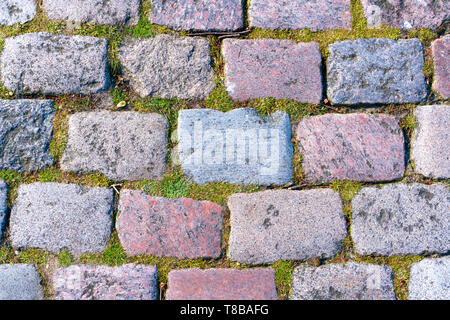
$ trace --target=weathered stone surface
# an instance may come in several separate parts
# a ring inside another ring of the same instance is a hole
[[[436,29],[446,20],[450,19],[450,2],[447,0],[361,0],[363,5],[368,26],[374,28],[380,27],[381,25],[385,25],[407,30],[412,29],[420,29],[427,28]]]
[[[444,105],[435,105],[431,106],[420,106],[415,109],[416,126],[412,143],[412,148],[411,157],[414,162],[416,172],[432,178],[450,178],[450,134],[449,130],[450,126],[450,106]]]
[[[231,229],[229,245],[229,258],[234,261],[251,264],[271,263],[280,260],[301,260],[316,257],[331,257],[340,250],[342,240],[346,237],[346,229],[341,200],[337,193],[329,189],[318,189],[304,191],[272,190],[249,194],[235,194],[229,197],[228,204],[231,214]]]
[[[396,41],[391,39],[359,39],[333,43],[329,48],[329,55],[327,64],[328,96],[333,104],[346,104],[409,103],[419,103],[427,97],[427,91],[423,70],[424,60],[422,46],[418,39],[408,39]]]
[[[432,44],[432,51],[434,62],[434,74],[433,89],[440,94],[443,98],[448,99],[450,98],[450,35],[447,35],[435,41]]]
[[[8,185],[2,180],[0,180],[0,242],[2,239],[2,234],[3,228],[6,222],[7,204]]]
[[[395,117],[386,115],[354,114],[329,114],[321,116],[302,119],[297,128],[297,137],[302,155],[302,163],[307,181],[314,183],[322,183],[336,180],[381,181],[393,180],[402,177],[405,169],[404,162],[404,142],[403,133]]]
[[[450,300],[450,256],[445,256],[447,257],[432,259],[425,259],[417,263],[412,264],[410,275],[409,288],[409,300]]]
[[[36,7],[35,0],[2,0],[0,3],[0,25],[13,25],[17,23],[22,24],[33,19],[36,14]]]
[[[275,274],[274,269],[264,268],[239,270],[233,269],[209,269],[205,270],[195,269],[188,269],[171,271],[168,276],[168,290],[166,296],[167,300],[277,300],[277,294],[275,280]]]
[[[49,33],[40,32],[20,35],[12,38],[6,38],[4,48],[0,57],[1,79],[6,88],[17,93],[32,94],[87,94],[96,93],[109,89],[109,75],[107,67],[107,40],[100,38],[76,36],[53,35]]]
[[[100,112],[86,112],[73,114],[69,120],[69,136],[66,149],[61,160],[61,166],[62,170],[86,173],[100,172],[112,180],[127,180],[158,179],[163,175],[166,167],[167,145],[167,131],[168,125],[167,120],[160,114],[144,114],[136,112],[116,112],[102,111]]]
[[[283,185],[292,181],[292,159],[293,149],[291,143],[291,129],[289,117],[285,112],[277,111],[265,119],[261,118],[254,109],[245,108],[230,111],[226,113],[209,109],[180,110],[178,121],[178,150],[182,168],[188,177],[192,178],[197,184],[205,184],[209,182],[227,182],[235,184]]]
[[[222,210],[219,205],[209,201],[197,201],[185,198],[177,199],[169,199],[150,196],[141,191],[124,190],[120,192],[119,213],[117,224],[118,235],[122,245],[127,253],[131,255],[145,254],[163,257],[175,257],[181,259],[193,259],[205,257],[216,258],[220,256],[221,250]]]
[[[108,243],[112,227],[112,212],[113,194],[111,189],[96,187],[85,187],[72,184],[46,183],[34,183],[20,186],[16,202],[11,211],[10,226],[11,232],[10,236],[12,244],[15,248],[40,248],[52,252],[57,252],[66,248],[73,254],[79,254],[91,252],[100,252],[104,250]]]
[[[244,27],[242,0],[152,0],[152,10],[150,16],[150,21],[155,24],[165,25],[176,30],[207,31],[234,31]]]
[[[11,264],[13,265],[4,264],[0,266],[0,300],[39,300],[43,299],[43,291],[40,283],[41,279],[36,269],[33,265],[25,264]]]
[[[293,285],[293,292],[289,299],[296,300],[396,300],[393,288],[393,273],[391,267],[368,264],[360,264],[351,262],[344,265],[330,264],[318,267],[311,267],[303,266],[299,267],[294,270],[292,285]]]
[[[428,253],[444,253],[450,250],[450,215],[450,194],[447,186],[440,184],[429,185],[419,184],[408,185],[402,184],[385,185],[381,188],[363,188],[352,201],[352,210],[353,208],[351,235],[358,253],[364,255],[376,254],[381,255],[403,255]]]
[[[157,271],[155,266],[128,264],[117,267],[101,266],[78,265],[57,269],[53,276],[53,285],[56,300],[158,300],[158,292]]]
[[[53,159],[49,153],[49,144],[52,137],[52,132],[53,128],[52,123],[55,113],[53,107],[54,103],[50,100],[0,100],[0,170],[14,170],[20,172],[38,170],[53,164]]]
[[[76,0],[43,0],[43,7],[49,20],[63,20],[73,22],[107,25],[125,25],[129,26],[136,25],[139,20],[139,12],[140,0]]]
[[[250,26],[257,27],[265,29],[300,29],[307,28],[313,31],[333,29],[350,29],[352,17],[350,9],[351,0],[334,0],[332,1],[326,0],[306,1],[300,0],[251,0],[249,10]]]
[[[214,88],[213,73],[211,66],[211,60],[208,40],[197,37],[177,37],[165,35],[160,35],[149,39],[133,39],[123,44],[120,49],[119,58],[122,64],[125,77],[129,79],[132,87],[141,97],[147,96],[167,98],[172,98],[176,97],[184,99],[193,98],[207,98]]]
[[[223,53],[225,61],[226,88],[231,98],[241,101],[257,98],[270,97],[281,99],[286,98],[309,103],[320,103],[322,97],[321,56],[318,44],[314,42],[304,43],[299,43],[289,40],[264,39],[256,40],[245,40],[225,39],[223,45]]]

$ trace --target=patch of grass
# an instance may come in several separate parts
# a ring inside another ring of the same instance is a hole
[[[177,170],[171,175],[166,176],[160,181],[152,181],[144,182],[142,187],[145,192],[151,195],[164,197],[169,198],[175,198],[188,197],[191,186],[188,180]]]
[[[229,96],[225,88],[224,84],[222,80],[216,79],[216,86],[214,90],[208,98],[206,99],[205,104],[207,108],[212,109],[218,110],[224,112],[232,110],[240,106],[232,100]]]
[[[291,261],[276,261],[272,266],[275,270],[275,278],[278,294],[279,299],[287,300],[291,292],[292,286],[292,279],[293,273],[295,266],[295,262]]]
[[[75,260],[74,258],[68,250],[64,250],[58,253],[58,266],[61,267],[66,267],[72,265]]]

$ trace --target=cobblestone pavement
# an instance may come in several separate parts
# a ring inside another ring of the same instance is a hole
[[[343,300],[450,299],[450,100],[450,5],[449,1],[301,0],[141,0],[2,0],[0,10],[0,299],[76,299],[186,300],[239,299]]]

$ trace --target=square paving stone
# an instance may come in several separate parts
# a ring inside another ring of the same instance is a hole
[[[132,26],[137,24],[139,20],[139,14],[140,0],[68,0],[43,0],[43,8],[47,16],[51,20],[64,20],[70,22],[74,22],[105,25],[123,25]]]
[[[446,179],[450,178],[450,134],[449,130],[450,126],[450,106],[444,105],[435,105],[431,106],[420,106],[415,109],[416,126],[412,142],[412,146],[411,157],[414,162],[414,167],[416,172],[428,177]]]
[[[211,182],[225,182],[237,184],[283,185],[292,182],[292,161],[293,149],[291,143],[291,127],[288,114],[279,110],[263,120],[254,109],[244,108],[234,110],[224,113],[216,110],[206,109],[180,110],[179,114],[177,135],[178,139],[178,150],[182,168],[185,174],[199,184],[205,184]]]
[[[106,39],[82,36],[53,35],[49,33],[40,32],[19,35],[11,38],[6,38],[3,50],[0,58],[1,78],[4,85],[10,91],[23,94],[41,94],[48,95],[71,94],[92,94],[109,89],[110,82],[107,61],[108,45]]]
[[[175,257],[181,259],[212,258],[218,258],[221,253],[222,209],[219,205],[209,201],[197,201],[185,198],[177,199],[169,199],[150,196],[141,191],[125,190],[120,192],[119,213],[117,224],[118,235],[122,245],[127,253],[131,255],[139,255],[144,254],[162,257]]]
[[[361,0],[367,20],[368,27],[377,28],[384,25],[405,30],[414,29],[423,29],[428,28],[433,29],[437,29],[442,23],[450,18],[450,2],[447,0]]]
[[[6,222],[7,204],[8,187],[6,183],[2,180],[0,180],[0,242],[2,239],[2,233]]]
[[[23,24],[31,20],[35,17],[36,13],[36,7],[35,0],[2,0],[0,3],[0,25],[13,25],[17,23]]]
[[[118,267],[100,266],[78,265],[57,269],[53,275],[53,285],[56,300],[158,300],[158,291],[157,270],[155,266],[127,264]]]
[[[43,293],[40,276],[35,267],[29,264],[0,264],[0,300],[43,300]]]
[[[409,287],[409,300],[450,300],[450,255],[442,258],[429,259],[425,259],[417,263],[412,264],[410,275]]]
[[[329,114],[303,119],[297,127],[297,138],[302,155],[302,165],[308,182],[321,183],[338,180],[375,181],[384,181],[397,179],[402,177],[405,171],[404,158],[404,140],[403,133],[395,117],[386,115],[354,114]]]
[[[261,39],[257,40],[246,40],[224,39],[222,51],[225,61],[225,83],[227,91],[232,99],[243,101],[251,99],[269,97],[280,99],[291,99],[308,103],[320,103],[323,95],[321,69],[321,55],[318,44],[314,42],[300,43],[290,40]]]
[[[304,260],[316,257],[332,257],[340,250],[342,242],[346,236],[346,226],[342,206],[342,201],[337,193],[329,189],[317,189],[304,191],[272,190],[249,194],[234,194],[229,197],[228,204],[231,214],[231,229],[228,255],[231,260],[249,264],[261,264],[272,263],[279,260]]]
[[[441,95],[445,99],[450,99],[450,35],[448,35],[436,40],[432,44],[432,51],[434,62],[434,74],[433,89]]]
[[[424,61],[422,45],[418,39],[406,39],[397,41],[390,39],[359,39],[332,43],[329,47],[329,55],[327,64],[328,98],[332,103],[345,105],[360,104],[418,103],[424,100],[428,94],[423,71]]]
[[[53,108],[54,103],[50,100],[0,100],[0,170],[13,170],[21,172],[28,171],[40,170],[53,164],[53,159],[49,152],[49,146],[52,136],[53,127],[52,122],[54,118],[55,112]]]
[[[164,116],[155,113],[147,114],[135,112],[116,112],[103,111],[99,112],[83,112],[72,115],[69,120],[69,136],[66,149],[61,160],[61,170],[85,173],[100,172],[110,179],[118,181],[127,180],[159,179],[164,173],[166,167],[167,145],[167,134],[168,124]]]
[[[188,269],[171,271],[168,276],[168,290],[166,296],[166,300],[277,300],[277,294],[275,280],[275,273],[273,269],[265,268],[239,270],[231,269],[209,269],[205,270],[195,269]]]
[[[350,29],[351,25],[352,17],[350,8],[351,0],[317,0],[313,1],[295,0],[251,0],[249,11],[250,26],[266,29],[300,29],[307,28],[312,31],[335,29]]]
[[[357,252],[362,255],[379,255],[383,256],[398,255],[417,255],[425,253],[447,253],[450,249],[450,197],[449,188],[442,184],[429,185],[419,184],[408,185],[402,184],[391,184],[380,188],[372,187],[362,189],[352,201],[352,221],[351,234]]]
[[[202,99],[207,98],[215,87],[208,40],[197,37],[179,37],[164,35],[157,35],[156,37],[147,39],[132,39],[121,45],[119,56],[123,69],[124,75],[130,82],[132,89],[142,97],[150,96],[170,99],[177,97],[183,99],[195,98]]]
[[[314,267],[300,266],[294,270],[292,285],[293,291],[290,297],[291,300],[396,300],[393,288],[393,273],[390,267],[371,264],[360,264],[351,262],[344,265],[330,264],[318,267]]]
[[[244,27],[243,2],[240,0],[151,0],[152,9],[150,16],[151,23],[160,25],[164,25],[177,30],[204,31],[235,31]]]
[[[73,254],[77,255],[90,252],[94,253],[103,251],[107,246],[112,228],[112,215],[113,193],[111,189],[100,187],[88,187],[71,184],[47,183],[33,183],[19,186],[17,198],[11,212],[10,225],[10,236],[13,247],[21,249],[32,248],[38,248],[55,253],[67,249]]]

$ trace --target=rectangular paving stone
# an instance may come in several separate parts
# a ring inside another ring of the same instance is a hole
[[[139,20],[139,14],[140,0],[75,0],[43,0],[43,8],[48,19],[53,20],[64,20],[69,22],[108,25],[123,25],[132,26],[137,24]]]
[[[19,94],[41,94],[48,95],[71,94],[91,94],[100,92],[108,89],[110,84],[109,74],[107,66],[107,59],[108,45],[106,39],[82,36],[53,35],[49,33],[41,32],[20,35],[12,38],[6,38],[3,50],[0,59],[1,79],[5,87],[9,90]]]
[[[317,267],[300,266],[294,270],[292,283],[293,291],[290,297],[291,300],[396,300],[393,288],[393,273],[390,267],[371,264],[362,264],[350,262],[344,265],[329,264]]]
[[[43,300],[43,293],[40,276],[35,267],[30,264],[0,264],[0,300]]]
[[[0,3],[0,25],[6,25],[23,24],[31,20],[35,17],[36,13],[36,7],[35,0],[2,0]]]
[[[141,191],[125,190],[120,192],[119,215],[117,221],[118,236],[125,251],[130,255],[139,255],[143,254],[161,257],[175,257],[179,259],[214,258],[218,258],[221,254],[222,209],[219,205],[209,201],[196,201],[188,198],[170,199],[150,196]]]
[[[233,269],[206,269],[208,270],[193,269],[175,270],[170,272],[168,276],[168,289],[166,296],[166,300],[277,300],[277,294],[275,280],[275,274],[274,269],[263,268],[239,270]]]
[[[101,252],[107,247],[112,227],[112,215],[113,193],[111,189],[100,187],[88,187],[71,184],[49,183],[32,183],[19,186],[17,198],[11,212],[10,223],[10,238],[13,247],[20,249],[37,248],[56,253],[65,249],[76,255],[92,252]]]
[[[55,293],[55,300],[158,300],[158,291],[157,270],[155,266],[140,265],[132,264],[126,264],[118,267],[112,267],[100,265],[96,266],[84,265],[75,265],[65,268],[59,268],[54,272],[52,282]]]
[[[233,261],[249,264],[261,264],[272,263],[279,260],[304,260],[316,257],[332,257],[340,250],[342,241],[346,236],[346,226],[342,206],[342,201],[337,193],[329,189],[317,189],[304,191],[272,190],[248,194],[235,194],[229,197],[228,204],[231,214],[231,228],[228,257]]]
[[[446,253],[450,248],[450,215],[450,196],[448,187],[440,183],[431,185],[417,184],[410,185],[402,184],[386,185],[380,188],[371,187],[362,189],[352,201],[352,221],[351,234],[357,252],[362,255],[416,255],[426,253]]]
[[[403,133],[395,117],[386,115],[376,115],[362,114],[330,114],[302,119],[297,128],[297,138],[302,156],[302,165],[308,182],[315,183],[321,183],[338,180],[371,181],[381,181],[394,180],[402,177],[405,171],[404,158],[404,140]]]
[[[417,107],[414,113],[416,120],[416,125],[412,142],[411,158],[414,162],[414,167],[415,171],[427,177],[439,179],[446,179],[450,178],[450,148],[449,144],[450,138],[450,106],[446,105],[433,105],[429,106],[421,106]]]
[[[0,100],[0,170],[13,170],[21,172],[39,170],[52,165],[54,161],[49,152],[49,146],[52,136],[53,127],[52,122],[56,113],[53,108],[54,102],[50,100]]]
[[[237,184],[283,185],[292,182],[292,161],[293,149],[291,143],[291,129],[289,117],[285,112],[278,111],[263,120],[254,109],[244,108],[234,110],[224,113],[216,110],[206,109],[180,110],[179,114],[177,134],[178,140],[178,150],[181,166],[185,174],[198,184],[205,184],[211,182],[225,182]]]
[[[164,25],[177,30],[204,31],[235,31],[244,27],[244,20],[243,9],[241,0],[151,0],[151,4],[152,8],[150,16],[151,23],[160,25]]]
[[[450,99],[450,34],[436,40],[432,44],[432,51],[434,62],[434,72],[433,89],[441,95],[445,99]]]
[[[8,187],[6,183],[2,180],[0,180],[0,242],[2,239],[2,235],[3,229],[6,223],[7,203]]]
[[[82,112],[72,115],[69,120],[69,135],[67,145],[60,163],[62,170],[83,173],[91,173],[98,172],[115,181],[129,180],[158,179],[163,175],[166,167],[167,145],[167,134],[168,124],[164,116],[154,113],[146,114],[135,112],[117,112],[102,111],[98,112]]]
[[[425,259],[419,262],[412,264],[409,283],[408,287],[409,291],[409,300],[450,300],[450,256],[432,259]]]
[[[251,0],[249,11],[250,26],[266,29],[300,29],[307,28],[313,31],[333,29],[350,29],[352,17],[350,9],[351,0],[317,0],[313,1],[295,0]]]
[[[383,25],[389,26],[406,30],[413,29],[425,29],[423,28],[437,29],[442,23],[450,18],[450,2],[447,0],[361,0],[367,20],[367,23],[370,28],[377,28]]]
[[[147,39],[133,39],[122,44],[119,53],[119,58],[122,65],[125,78],[129,80],[133,90],[142,97],[150,96],[152,97],[189,99],[194,98],[203,99],[208,97],[215,87],[208,40],[198,37],[179,37],[164,35],[157,35],[156,37]]]
[[[423,70],[424,61],[422,45],[418,39],[406,39],[397,41],[390,39],[359,39],[332,43],[329,47],[329,55],[327,63],[328,97],[333,104],[341,104],[345,105],[360,104],[419,103],[427,97],[427,90]]]
[[[261,39],[257,40],[246,40],[224,39],[222,50],[225,61],[225,85],[228,93],[233,100],[244,101],[251,99],[269,97],[280,99],[292,99],[300,102],[320,104],[323,95],[321,69],[321,55],[318,44],[314,42],[300,43],[290,40]]]

